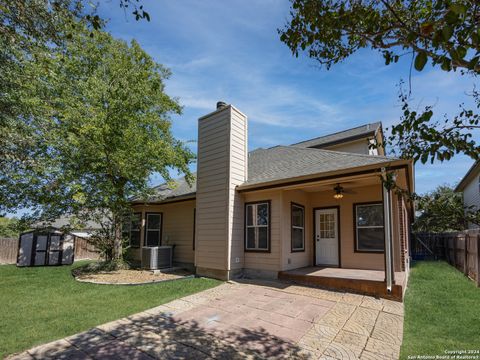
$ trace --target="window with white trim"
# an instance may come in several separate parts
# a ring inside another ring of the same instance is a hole
[[[291,206],[291,252],[301,251],[305,251],[305,222],[304,213],[305,211],[304,206],[292,203]]]
[[[127,217],[126,221],[124,221],[123,226],[123,238],[128,240],[130,247],[135,248],[140,247],[140,235],[141,229],[142,213],[134,213],[130,215],[132,216]]]
[[[245,249],[252,251],[269,251],[269,224],[270,218],[269,213],[270,209],[269,202],[265,201],[266,202],[248,203],[246,205],[246,224],[245,229],[246,233],[245,238]]]
[[[355,225],[356,251],[375,252],[383,252],[385,239],[383,203],[379,202],[378,203],[360,204],[355,204]]]
[[[161,240],[162,218],[162,213],[146,213],[145,228],[145,233],[144,246],[148,247],[159,246],[161,245]]]

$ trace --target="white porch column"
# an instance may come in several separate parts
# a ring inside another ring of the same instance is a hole
[[[382,169],[382,176],[384,180],[382,184],[383,194],[384,216],[385,244],[384,257],[385,255],[385,277],[387,289],[388,293],[392,291],[394,280],[393,253],[392,230],[392,224],[391,189],[387,180],[387,175],[385,169]]]

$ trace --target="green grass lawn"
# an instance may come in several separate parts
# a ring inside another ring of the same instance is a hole
[[[85,263],[79,262],[72,266],[25,268],[18,268],[13,265],[0,265],[0,358],[12,353],[24,350],[33,346],[80,332],[100,324],[124,317],[178,298],[219,285],[220,281],[200,278],[172,281],[161,283],[135,286],[107,285],[99,285],[76,282],[71,275],[71,269]]]
[[[401,353],[401,359],[407,359],[408,355],[443,355],[446,350],[459,350],[468,349],[480,350],[480,288],[477,288],[474,282],[468,279],[460,272],[443,261],[435,262],[418,262],[412,267],[407,291],[405,299],[405,311],[404,338]]]

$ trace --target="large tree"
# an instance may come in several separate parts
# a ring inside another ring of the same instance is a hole
[[[447,72],[454,71],[461,76],[477,76],[480,72],[480,3],[475,0],[291,0],[291,18],[285,28],[279,30],[281,40],[287,45],[296,56],[302,51],[328,69],[335,64],[346,59],[358,50],[364,48],[376,49],[384,57],[386,65],[396,63],[401,56],[410,55],[412,63],[417,71],[422,71],[428,62],[433,66]],[[461,104],[458,114],[450,118],[440,115],[434,116],[432,105],[419,112],[410,109],[409,94],[401,93],[400,98],[403,108],[403,114],[399,123],[392,127],[389,142],[405,157],[411,157],[424,163],[428,161],[447,160],[457,153],[463,153],[474,159],[480,158],[480,145],[471,133],[480,133],[480,118],[478,112],[480,105],[480,96],[476,88],[468,90],[475,103],[472,110]]]
[[[26,64],[26,70],[32,74],[42,74],[41,78],[32,83],[32,92],[39,95],[36,104],[42,108],[41,113],[25,118],[19,117],[15,120],[28,131],[28,139],[37,145],[34,153],[27,153],[25,158],[10,157],[4,160],[4,171],[0,175],[0,191],[6,196],[14,196],[22,206],[28,206],[31,210],[30,216],[40,219],[52,219],[62,214],[71,214],[83,220],[100,220],[103,226],[102,238],[111,238],[114,245],[113,251],[106,256],[119,258],[122,253],[122,223],[129,210],[128,200],[131,196],[148,194],[148,180],[150,175],[156,172],[168,180],[171,168],[189,174],[188,166],[193,156],[186,146],[172,136],[170,115],[182,113],[180,104],[165,93],[164,82],[170,74],[168,70],[156,62],[134,41],[128,44],[100,31],[94,31],[94,37],[86,27],[72,34],[71,38],[64,46],[52,50],[49,56],[36,59]]]
[[[43,106],[38,107],[42,95],[35,92],[35,82],[43,78],[43,73],[48,72],[49,68],[39,68],[37,73],[32,73],[27,66],[30,61],[37,60],[50,56],[52,50],[61,47],[78,31],[83,31],[85,24],[91,29],[99,29],[104,25],[104,21],[96,14],[96,7],[91,1],[82,0],[0,0],[0,168],[5,157],[14,157],[21,159],[32,156],[35,151],[37,144],[32,143],[27,129],[17,122],[18,117],[27,118],[41,114]],[[149,15],[144,10],[139,0],[118,0],[121,7],[127,11],[131,11],[136,19],[149,19]],[[0,207],[7,202],[13,203],[17,200],[11,197],[6,198],[0,196]]]

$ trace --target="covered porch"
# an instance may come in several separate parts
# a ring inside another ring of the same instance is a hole
[[[375,270],[355,269],[310,266],[301,268],[279,272],[278,276],[280,280],[292,281],[301,284],[311,286],[317,286],[334,290],[347,291],[361,294],[390,299],[397,301],[402,301],[404,292],[406,287],[406,275],[405,271],[395,272],[393,284],[391,291],[387,291],[385,275],[384,271]]]
[[[294,184],[283,184],[279,190],[274,188],[245,194],[245,203],[271,200],[271,249],[266,253],[257,252],[245,254],[245,268],[275,270],[275,277],[301,284],[322,287],[333,290],[346,291],[401,301],[406,287],[409,266],[408,251],[408,238],[411,207],[400,193],[383,186],[381,178],[388,173],[399,188],[410,190],[408,169],[404,167],[391,168],[387,169],[378,168],[365,171],[300,181]]]

